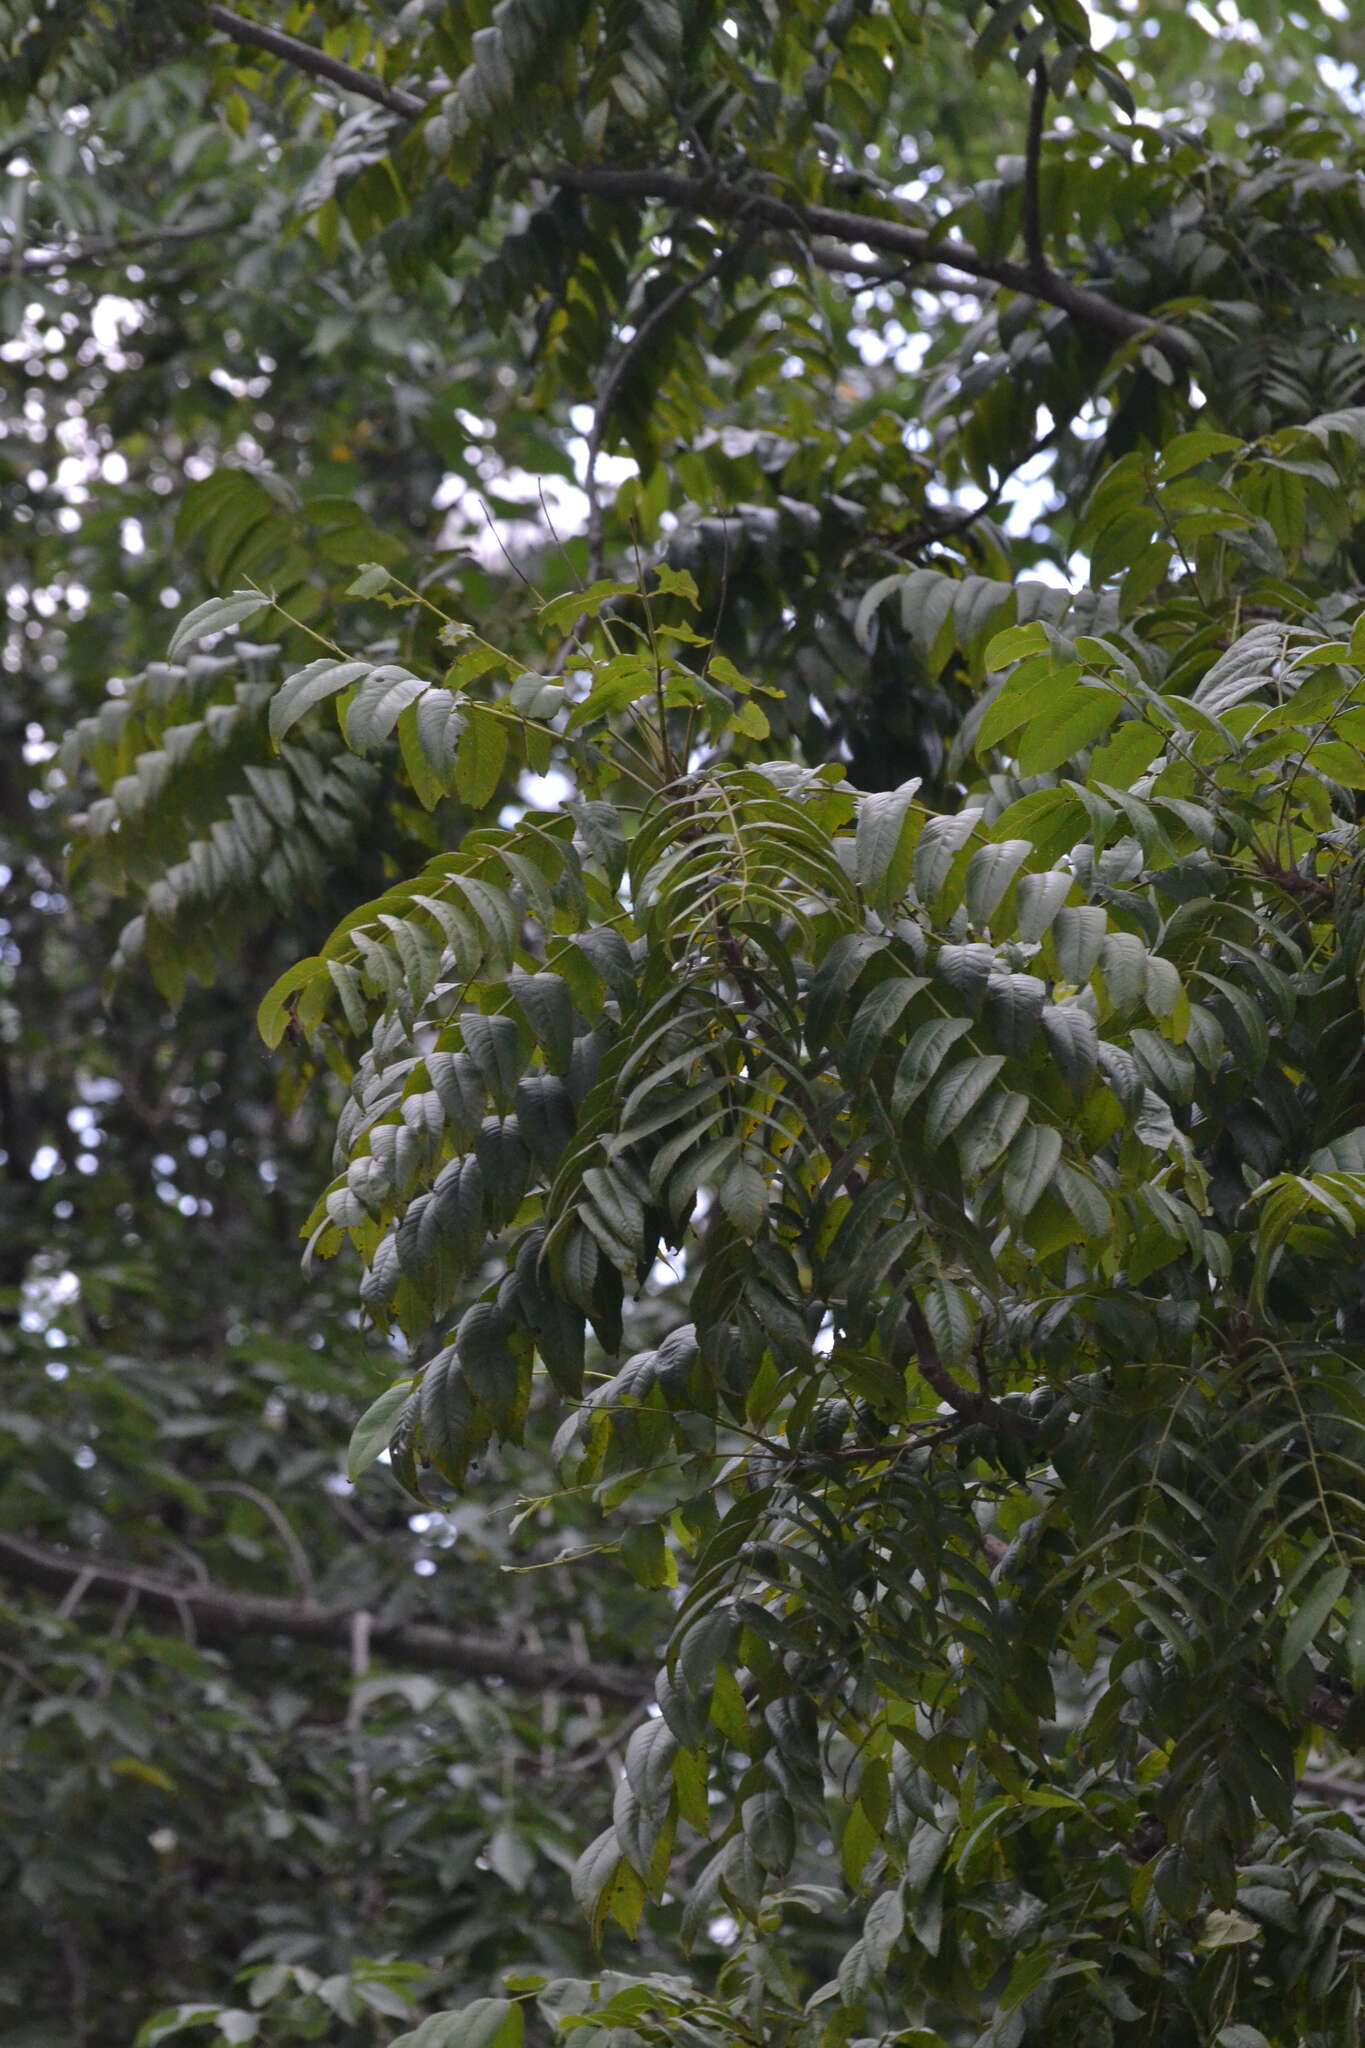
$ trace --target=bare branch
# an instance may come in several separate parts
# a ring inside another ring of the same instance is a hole
[[[352,1652],[358,1611],[348,1608],[246,1593],[214,1585],[181,1583],[155,1571],[107,1563],[96,1557],[62,1551],[5,1533],[0,1535],[0,1578],[66,1598],[77,1585],[85,1598],[116,1601],[135,1591],[146,1610],[182,1623],[189,1618],[202,1639],[220,1642],[270,1634]],[[396,1664],[449,1671],[463,1678],[495,1678],[533,1692],[563,1692],[583,1697],[635,1702],[652,1694],[652,1682],[642,1674],[529,1654],[492,1635],[455,1631],[429,1623],[388,1623],[372,1619],[368,1639],[373,1652]]]

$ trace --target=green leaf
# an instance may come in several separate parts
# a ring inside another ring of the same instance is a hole
[[[938,1073],[948,1052],[958,1039],[972,1029],[972,1019],[964,1017],[937,1018],[917,1027],[912,1033],[899,1063],[893,1086],[892,1114],[902,1118]]]
[[[1103,938],[1099,951],[1101,973],[1111,1002],[1116,1010],[1125,1011],[1145,1001],[1147,983],[1147,950],[1139,938],[1128,932],[1109,932]]]
[[[1072,1091],[1078,1095],[1084,1094],[1094,1074],[1098,1053],[1098,1037],[1094,1020],[1086,1010],[1076,1003],[1046,1006],[1042,1013],[1042,1025],[1051,1053]]]
[[[922,1301],[923,1311],[940,1358],[949,1367],[956,1368],[966,1364],[970,1358],[976,1320],[970,1298],[962,1288],[946,1278],[936,1278],[924,1289]]]
[[[1299,1602],[1285,1630],[1276,1665],[1282,1677],[1287,1675],[1309,1648],[1349,1583],[1350,1573],[1347,1565],[1333,1565],[1320,1575],[1309,1594]]]
[[[606,604],[616,598],[636,593],[636,585],[631,582],[600,578],[581,592],[569,592],[542,605],[538,614],[541,624],[556,631],[573,626],[580,617],[596,618]]]
[[[1058,768],[1107,730],[1123,708],[1119,695],[1100,685],[1081,685],[1066,692],[1050,706],[1046,715],[1033,719],[1020,741],[1016,757],[1021,775],[1032,775]]]
[[[1087,984],[1098,962],[1108,929],[1106,912],[1095,905],[1065,906],[1058,911],[1052,926],[1050,938],[1061,979],[1077,987]]]
[[[311,663],[288,678],[271,700],[269,715],[270,735],[276,746],[314,705],[332,697],[371,672],[371,664],[357,661],[336,661],[328,656]]]
[[[571,1893],[588,1923],[592,1941],[599,1942],[607,1916],[623,1905],[627,1914],[626,1932],[633,1932],[634,1923],[629,1921],[629,1907],[632,1894],[642,1905],[643,1891],[623,1856],[614,1826],[608,1826],[581,1854],[571,1873]]]
[[[859,807],[854,860],[855,874],[861,888],[874,904],[897,902],[908,885],[919,821],[915,799],[921,782],[916,777],[894,790],[865,796]]]
[[[1023,839],[1011,839],[979,847],[968,862],[964,879],[964,899],[969,917],[978,925],[986,924],[1001,901],[1022,864],[1033,851],[1031,842]]]
[[[519,2001],[484,1997],[461,2009],[430,2015],[418,2028],[392,2038],[391,2048],[522,2048],[524,2033],[523,2008]]]
[[[678,1583],[678,1573],[676,1561],[666,1541],[662,1524],[652,1522],[633,1525],[623,1533],[618,1547],[621,1558],[636,1583],[647,1588],[675,1587]]]
[[[1051,1126],[1031,1124],[1022,1131],[1012,1146],[1006,1164],[1002,1186],[1003,1197],[1007,1212],[1020,1222],[1028,1216],[1052,1181],[1062,1152],[1062,1141],[1059,1133]]]
[[[1056,919],[1075,883],[1072,875],[1063,870],[1050,869],[1044,872],[1025,875],[1020,879],[1016,892],[1015,929],[1020,940],[1029,945],[1041,939]]]
[[[348,1478],[353,1484],[365,1469],[388,1447],[394,1421],[412,1392],[413,1380],[407,1379],[388,1388],[370,1405],[354,1426],[348,1446],[346,1470]]]
[[[390,571],[377,563],[362,564],[360,572],[348,587],[346,595],[363,599],[374,598],[386,589],[393,579]]]
[[[718,1188],[718,1199],[724,1214],[740,1235],[746,1238],[754,1238],[760,1233],[767,1219],[768,1205],[768,1187],[763,1174],[753,1165],[741,1159],[732,1166]]]
[[[460,1321],[456,1337],[456,1347],[464,1382],[487,1412],[498,1434],[505,1437],[518,1438],[524,1422],[530,1387],[530,1358],[523,1348],[513,1346],[507,1321],[499,1308],[490,1302],[477,1302],[467,1309]]]
[[[182,651],[209,636],[244,624],[272,608],[270,601],[257,591],[248,592],[239,590],[226,597],[211,599],[192,609],[177,626],[169,644],[168,655],[171,660],[176,660]]]
[[[384,665],[370,671],[357,689],[345,713],[344,728],[348,744],[358,752],[374,747],[389,739],[402,712],[424,694],[428,685],[397,665]]]
[[[1353,1597],[1351,1611],[1346,1630],[1345,1645],[1348,1676],[1352,1686],[1357,1689],[1365,1687],[1365,1585],[1357,1587]]]
[[[958,1135],[959,1157],[964,1179],[970,1185],[990,1170],[1014,1139],[1027,1115],[1029,1103],[1025,1096],[1014,1090],[1001,1090],[990,1095],[981,1109]]]
[[[1199,1931],[1198,1947],[1202,1950],[1212,1950],[1240,1945],[1261,1938],[1260,1924],[1243,1913],[1222,1909],[1213,1909],[1205,1916]]]
[[[929,984],[924,976],[894,978],[878,983],[861,1002],[849,1030],[840,1066],[849,1081],[860,1083],[867,1078],[888,1032],[892,1030],[906,1007]]]
[[[996,635],[987,645],[984,658],[987,670],[999,670],[1029,655],[1044,651],[1049,645],[1047,632],[1041,622],[1035,621],[1011,627]]]
[[[1102,1190],[1084,1173],[1063,1159],[1055,1168],[1053,1178],[1056,1189],[1080,1226],[1087,1240],[1093,1244],[1101,1244],[1112,1230],[1113,1219],[1109,1203]]]
[[[567,1074],[572,1057],[575,1029],[573,1005],[568,985],[560,975],[547,971],[530,974],[515,969],[508,977],[508,984],[514,999],[525,1017],[553,1072]]]
[[[796,1846],[795,1816],[788,1801],[779,1791],[765,1790],[751,1795],[743,1801],[740,1812],[740,1830],[755,1859],[762,1869],[780,1875],[785,1873],[794,1859]]]
[[[922,828],[914,847],[912,866],[916,889],[922,902],[930,906],[940,894],[949,877],[955,857],[972,836],[979,822],[979,813],[969,809],[954,815],[931,818]]]
[[[679,595],[695,608],[700,602],[698,588],[691,574],[685,570],[678,570],[665,563],[655,565],[654,572],[659,595]]]
[[[268,1047],[275,1048],[280,1042],[289,1026],[294,1002],[309,983],[326,976],[327,966],[321,958],[313,956],[295,964],[281,975],[262,999],[257,1012],[257,1025],[260,1035]]]
[[[936,1146],[953,1133],[996,1080],[1005,1063],[1002,1055],[985,1055],[965,1059],[952,1066],[932,1088],[927,1099],[925,1117],[925,1140],[931,1147]]]
[[[1004,740],[1038,720],[1046,717],[1067,694],[1073,694],[1082,670],[1077,662],[1059,664],[1051,650],[1021,662],[988,704],[976,733],[974,750],[979,757]]]
[[[1238,452],[1244,446],[1236,437],[1207,428],[1200,428],[1177,435],[1163,447],[1157,462],[1158,472],[1163,481],[1169,481],[1216,455]]]
[[[499,786],[508,750],[508,734],[506,724],[479,704],[469,704],[467,712],[467,722],[459,741],[455,762],[455,785],[458,796],[470,809],[481,811],[490,803]]]

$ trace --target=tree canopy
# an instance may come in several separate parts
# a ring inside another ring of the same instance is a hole
[[[1365,1212],[1365,381],[1360,39],[1344,8],[874,0],[416,0],[284,7],[0,5],[3,568],[0,1412],[1,2046],[314,2041],[438,2048],[911,2048],[1335,2048],[1359,2035],[1365,1914]]]

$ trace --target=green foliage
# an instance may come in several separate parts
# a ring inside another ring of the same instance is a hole
[[[12,1042],[50,1150],[70,1101],[117,1100],[81,1246],[74,1202],[43,1216],[29,1123],[4,1109],[24,1229],[2,1338],[38,1385],[15,1408],[5,1508],[10,1576],[48,1606],[6,1704],[25,1764],[59,1773],[54,1843],[20,1787],[15,1885],[58,1918],[73,2030],[89,2038],[322,2038],[518,2048],[522,2040],[1015,2048],[1053,2041],[1321,2048],[1359,2034],[1365,1839],[1348,1759],[1365,1733],[1365,1393],[1362,1389],[1365,626],[1359,142],[1314,28],[1246,11],[1260,72],[1169,8],[1099,38],[1073,0],[975,10],[503,0],[495,8],[291,9],[280,34],[146,7],[39,24],[12,89],[25,155],[6,219],[13,273],[82,347],[103,319],[79,269],[98,234],[137,305],[138,362],[88,377],[76,405],[92,446],[121,447],[130,498],[5,544],[54,650],[31,691],[22,942],[52,995],[16,998]],[[113,1816],[98,1869],[148,1868],[193,1934],[124,2001],[114,1906],[79,1904],[73,1849],[111,1785],[203,1815],[211,1736],[238,1772],[228,1903],[217,1918],[174,1870],[182,1828]],[[97,1024],[47,885],[61,834],[118,1019]],[[235,1651],[176,1642],[135,1607],[192,1608],[200,1579],[237,1601]],[[182,1241],[164,1123],[231,1164]],[[294,1573],[307,1612],[244,1654],[241,1604],[271,1597],[267,1556]],[[60,155],[94,102],[112,175],[97,204]],[[582,529],[561,536],[514,470],[581,479]],[[81,1608],[110,1556],[134,1609],[103,1634]],[[227,241],[235,274],[178,270],[181,229]],[[139,141],[173,105],[197,123],[141,173]],[[204,366],[228,317],[244,357],[210,405]],[[36,369],[31,435],[59,450],[62,399]],[[71,1383],[33,1369],[51,1330],[83,1344]],[[124,579],[115,513],[128,506],[153,560]],[[193,193],[212,176],[232,223],[207,230]],[[250,1862],[251,1838],[290,1843],[287,1868]],[[276,1444],[260,1390],[300,1415]],[[615,1729],[569,1702],[620,1701]]]

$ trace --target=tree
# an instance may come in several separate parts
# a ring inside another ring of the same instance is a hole
[[[1180,13],[1092,25],[1072,0],[958,11],[504,1],[493,12],[298,7],[280,27],[212,8],[49,11],[30,26],[13,86],[30,240],[9,207],[28,441],[116,457],[107,510],[21,504],[12,581],[37,630],[8,657],[28,691],[30,778],[7,802],[30,878],[4,1117],[20,1222],[14,1355],[73,1350],[18,1403],[5,1519],[0,1572],[39,1601],[7,1704],[25,1767],[57,1776],[62,1826],[14,1793],[15,1878],[53,1926],[71,2034],[365,2039],[433,2004],[412,2042],[614,2041],[1327,2044],[1358,2032],[1365,1841],[1347,1758],[1362,1734],[1360,898],[1362,389],[1359,160],[1332,31],[1249,12],[1225,45]],[[113,1872],[133,1859],[173,1905],[132,1982]],[[571,477],[577,439],[583,525],[494,487],[499,469]],[[116,962],[114,1010],[97,1018],[79,964],[98,933]],[[118,606],[118,518],[139,520],[147,583]],[[244,1779],[225,1832],[212,1823],[211,1760],[226,1745]],[[98,342],[112,278],[134,295],[127,351]],[[413,1539],[501,1564],[415,1577]],[[51,846],[67,834],[83,924],[53,898]],[[382,1354],[384,1385],[353,1429],[348,1496],[331,1460]],[[105,1139],[52,1179],[60,1123]],[[304,1284],[287,1242],[312,1200]],[[438,471],[469,486],[442,523]],[[274,1064],[248,1053],[250,995]],[[226,318],[234,360],[203,382]],[[110,636],[128,671],[103,695]]]

